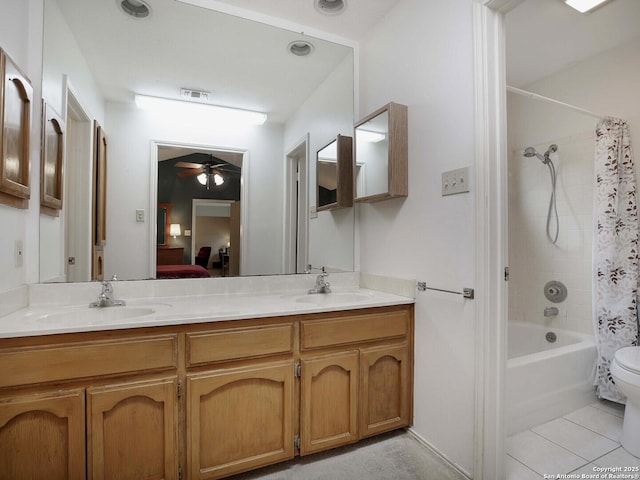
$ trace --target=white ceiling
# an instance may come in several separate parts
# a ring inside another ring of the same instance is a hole
[[[347,0],[347,9],[338,16],[323,15],[315,9],[311,0],[147,0],[154,12],[149,19],[135,21],[118,10],[116,0],[57,0],[106,98],[117,101],[132,101],[134,92],[177,99],[181,87],[209,91],[213,103],[267,112],[271,122],[284,122],[346,56],[351,54],[351,46],[356,45],[394,6],[405,0]],[[640,34],[640,0],[614,0],[589,15],[583,15],[566,6],[562,0],[526,0],[506,16],[507,83],[521,87],[581,60],[632,40]],[[310,57],[295,57],[286,50],[287,43],[302,38],[311,39],[316,49]],[[324,39],[309,38],[311,33]]]
[[[564,4],[563,0],[527,0],[506,15],[506,47],[507,83],[513,86],[522,87],[582,60],[629,42],[640,35],[640,0],[614,0],[587,15],[581,14]]]
[[[268,113],[270,122],[284,122],[344,59],[352,54],[352,48],[330,41],[312,38],[297,32],[276,27],[172,0],[148,0],[153,10],[149,18],[138,20],[127,16],[118,8],[116,0],[56,0],[107,100],[132,102],[135,93],[178,99],[180,88],[209,91],[211,103],[248,109]],[[302,38],[310,39],[315,47],[311,56],[298,58],[287,51],[287,44]]]
[[[299,25],[302,30],[312,29],[356,41],[361,39],[394,7],[402,0],[344,0],[346,7],[339,15],[328,15],[319,13],[314,6],[314,0],[274,0],[270,1],[260,0],[179,0],[211,7],[218,10],[230,12],[234,10],[251,18],[257,18],[256,14],[276,19],[282,19],[294,25]]]

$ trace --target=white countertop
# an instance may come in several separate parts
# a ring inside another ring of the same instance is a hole
[[[0,338],[6,338],[84,332],[199,323],[335,311],[415,303],[413,298],[362,288],[337,289],[328,294],[308,294],[303,291],[279,293],[227,293],[200,295],[182,295],[174,297],[157,297],[142,299],[127,299],[127,305],[123,307],[88,308],[89,298],[85,304],[65,305],[33,305],[4,316],[0,317]]]

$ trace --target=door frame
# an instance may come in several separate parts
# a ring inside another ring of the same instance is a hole
[[[507,183],[506,88],[504,15],[525,0],[474,0],[473,7],[475,115],[476,185],[476,284],[478,288],[476,299],[476,350],[474,476],[478,479],[505,479],[505,424],[504,420],[505,402],[507,304],[508,294],[505,272],[508,262],[507,213],[508,204]]]
[[[250,156],[248,150],[242,149],[209,145],[184,143],[172,141],[150,140],[150,158],[149,188],[150,196],[149,213],[150,217],[149,228],[149,278],[156,278],[156,244],[158,183],[157,179],[158,173],[158,153],[159,147],[172,147],[221,152],[230,152],[242,154],[242,163],[240,181],[240,231],[239,250],[240,256],[239,275],[246,271],[247,247],[243,232],[247,231],[249,195],[247,187],[250,169]]]
[[[285,156],[284,228],[283,239],[283,273],[304,273],[307,267],[308,261],[309,215],[309,160],[310,136],[308,132],[304,137],[288,150]]]
[[[73,282],[92,280],[92,214],[91,209],[92,199],[93,148],[94,136],[92,116],[83,104],[68,78],[64,77],[64,89],[65,95],[63,100],[65,121],[66,126],[65,145],[64,192],[65,198],[63,210],[64,237],[63,268],[65,280]],[[69,265],[69,257],[74,257],[75,261],[73,265]],[[74,184],[74,188],[69,187]]]

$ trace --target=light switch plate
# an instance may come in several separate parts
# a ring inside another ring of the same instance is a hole
[[[442,173],[442,196],[470,192],[469,183],[469,167],[463,167],[458,169],[447,171]]]
[[[136,222],[144,222],[144,210],[142,209],[137,209],[136,212]]]

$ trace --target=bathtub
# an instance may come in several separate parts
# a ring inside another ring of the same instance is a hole
[[[527,323],[508,322],[508,356],[506,372],[505,415],[507,436],[551,420],[596,401],[595,390],[593,383],[597,355],[594,336]],[[549,331],[556,335],[557,340],[551,344],[545,337]]]

